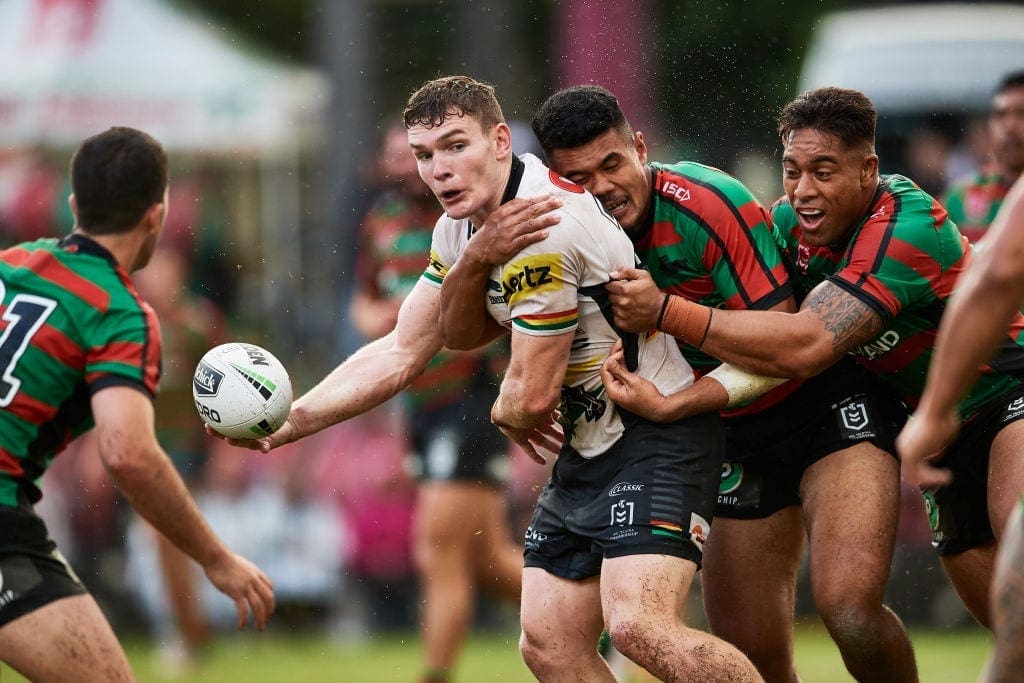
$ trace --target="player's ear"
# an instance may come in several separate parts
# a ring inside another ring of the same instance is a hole
[[[876,153],[872,153],[865,156],[862,164],[860,181],[862,187],[871,187],[878,175],[879,167],[879,159]]]
[[[633,136],[633,144],[636,150],[639,160],[642,165],[646,165],[647,161],[647,147],[642,132],[636,131]]]
[[[73,216],[77,217],[78,211],[77,207],[77,203],[74,193],[68,195],[68,204]]]
[[[491,138],[495,148],[495,154],[497,159],[502,160],[511,154],[511,131],[505,122],[498,122],[491,131]]]

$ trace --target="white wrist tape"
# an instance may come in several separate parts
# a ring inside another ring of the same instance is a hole
[[[760,396],[773,388],[789,380],[752,374],[727,363],[723,364],[711,371],[706,376],[714,379],[720,383],[726,391],[729,397],[728,407],[733,407],[739,404],[747,402]]]

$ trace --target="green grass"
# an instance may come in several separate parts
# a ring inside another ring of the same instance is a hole
[[[417,639],[413,636],[391,636],[371,639],[357,643],[315,636],[291,637],[268,633],[220,639],[212,648],[200,669],[175,680],[211,683],[347,682],[358,683],[411,683],[419,672]],[[911,634],[923,683],[962,683],[976,680],[989,648],[989,637],[977,627],[947,631],[913,630]],[[460,662],[455,680],[460,683],[490,682],[525,683],[534,680],[520,660],[516,645],[518,634],[510,633],[506,635],[478,635],[473,637]],[[838,683],[852,680],[846,673],[835,647],[822,627],[812,624],[799,626],[795,647],[799,670],[805,683]],[[160,676],[151,645],[146,641],[128,640],[126,647],[141,683],[156,683],[169,680]],[[22,683],[25,679],[4,666],[0,680],[4,683]],[[651,681],[648,676],[640,673],[631,676],[630,682]]]

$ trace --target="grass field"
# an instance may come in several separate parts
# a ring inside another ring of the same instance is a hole
[[[391,636],[350,644],[324,637],[289,637],[268,633],[258,635],[250,634],[218,641],[199,670],[173,680],[190,682],[219,683],[341,682],[346,683],[414,683],[418,670],[418,643],[415,637]],[[976,679],[988,651],[989,639],[979,628],[945,631],[912,631],[922,683],[967,683]],[[520,660],[516,646],[517,634],[479,635],[472,639],[461,661],[454,680],[458,683],[526,683],[534,680]],[[850,680],[830,639],[821,626],[805,625],[798,629],[795,648],[799,670],[805,683],[842,683]],[[151,645],[144,641],[128,641],[126,646],[141,683],[155,683],[169,680],[158,672]],[[6,668],[0,668],[1,683],[22,683],[25,679]],[[630,683],[652,681],[644,674],[630,676]]]

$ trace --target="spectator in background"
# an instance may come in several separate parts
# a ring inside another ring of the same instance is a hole
[[[195,412],[192,399],[192,377],[198,361],[208,349],[227,340],[226,323],[220,310],[208,299],[197,296],[189,291],[193,234],[190,224],[179,222],[165,227],[164,237],[155,251],[148,268],[136,274],[134,278],[140,292],[154,307],[160,320],[163,350],[160,392],[155,402],[157,438],[168,453],[189,489],[198,487],[211,442]],[[162,653],[176,663],[188,667],[194,665],[199,652],[208,641],[209,631],[199,600],[199,581],[190,559],[155,531],[153,537],[159,559],[159,566],[171,615],[162,615],[154,623],[163,646]],[[187,205],[182,215],[189,214]]]
[[[458,352],[442,350],[406,392],[413,452],[409,459],[419,483],[413,535],[414,559],[422,594],[421,615],[425,681],[446,681],[473,620],[476,592],[481,588],[518,601],[521,583],[521,552],[511,540],[502,488],[505,481],[510,444],[490,423],[490,408],[496,398],[503,354],[490,351]],[[382,152],[386,186],[370,207],[363,221],[358,258],[357,289],[351,305],[351,319],[359,331],[369,339],[379,339],[394,328],[402,302],[421,276],[439,211],[436,200],[420,178],[404,127],[397,125],[386,130]]]
[[[913,130],[907,138],[904,150],[904,160],[908,169],[907,173],[924,191],[937,197],[947,185],[946,171],[951,144],[945,135],[935,128],[926,125]]]
[[[1013,182],[1024,173],[1024,69],[1007,74],[1001,81],[993,94],[988,122],[992,159],[984,168],[968,177],[955,182],[948,190],[942,202],[962,233],[976,243],[984,234],[996,215]]]

